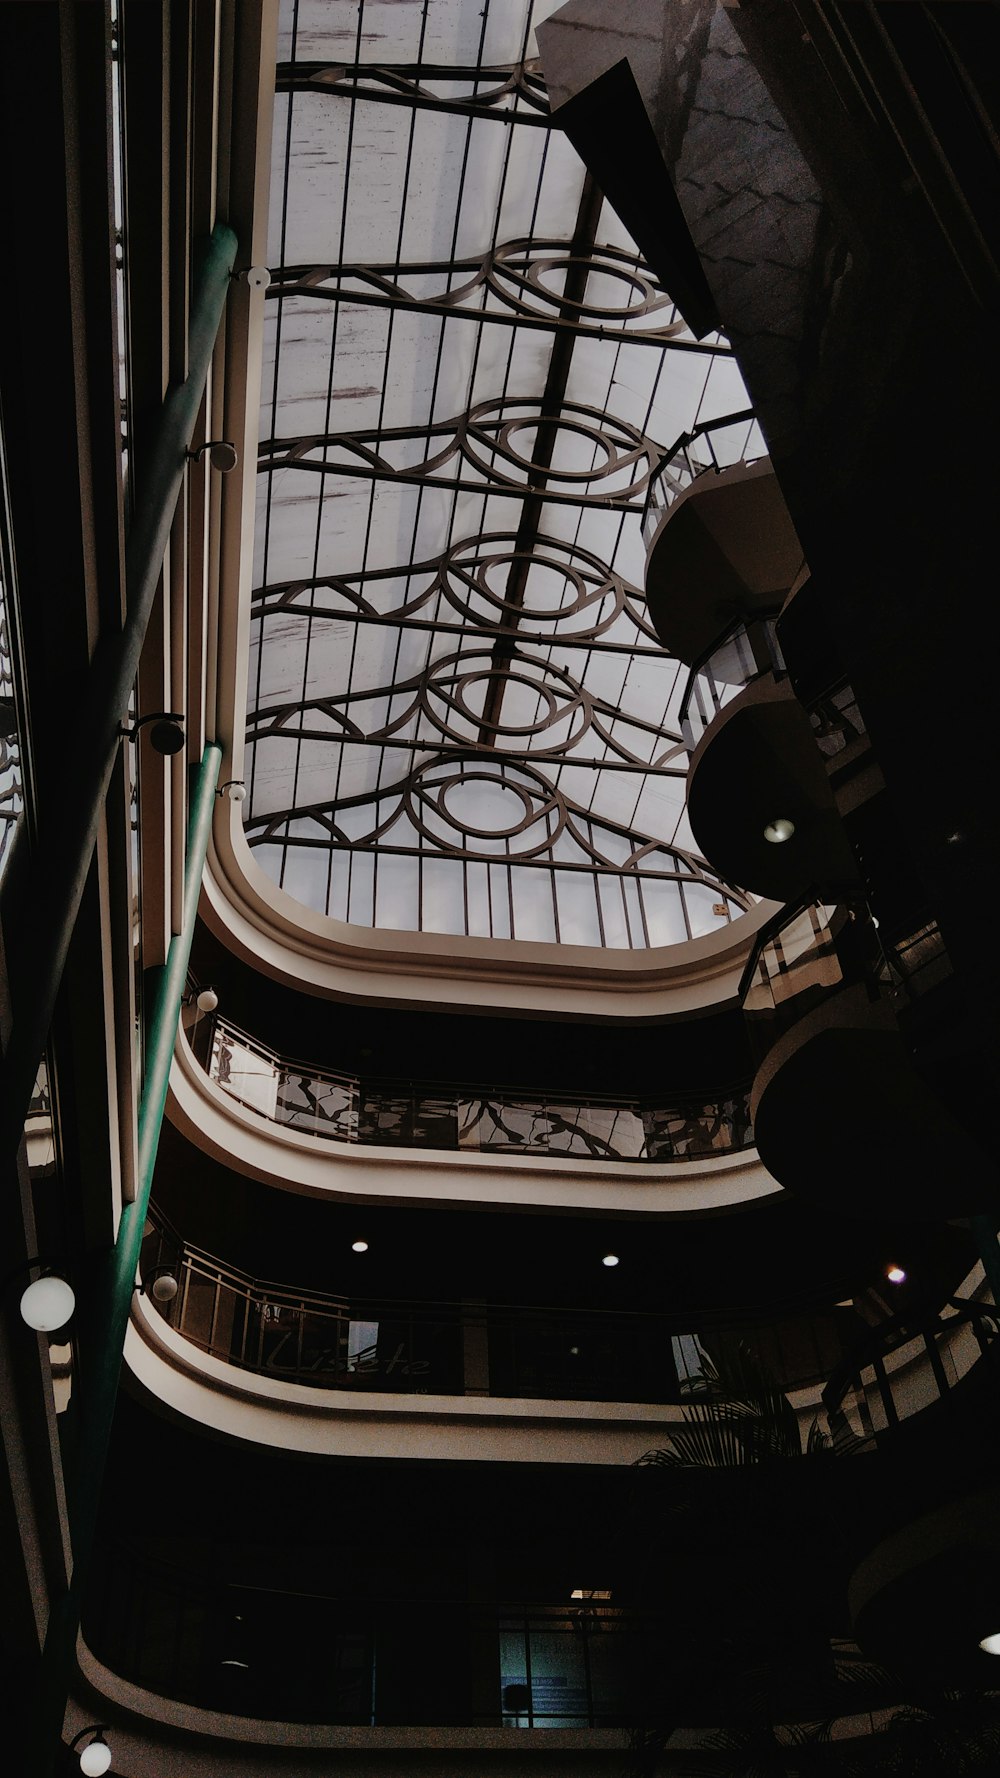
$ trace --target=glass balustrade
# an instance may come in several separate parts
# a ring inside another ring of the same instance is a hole
[[[649,486],[646,506],[641,523],[643,542],[648,550],[662,518],[674,503],[700,476],[742,464],[749,465],[769,455],[762,434],[752,411],[748,409],[701,424],[682,437],[661,463]]]
[[[744,975],[740,990],[752,1050],[760,1062],[780,1036],[830,995],[850,985],[863,986],[873,1001],[889,991],[884,975],[884,956],[877,929],[864,909],[814,903],[785,909],[759,935]]]
[[[761,618],[745,624],[734,625],[714,644],[711,653],[697,664],[689,675],[679,714],[681,732],[689,752],[693,752],[704,734],[721,711],[749,684],[769,672],[784,673],[785,665],[772,618]]]
[[[225,1020],[216,1019],[205,1037],[196,1037],[196,1049],[207,1056],[208,1073],[230,1096],[273,1122],[341,1142],[473,1152],[560,1156],[584,1161],[693,1161],[753,1146],[746,1088],[654,1106],[606,1099],[446,1084],[434,1085],[368,1080],[285,1061]]]

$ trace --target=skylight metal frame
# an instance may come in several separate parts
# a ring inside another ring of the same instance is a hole
[[[289,0],[291,58],[278,63],[278,94],[286,94],[270,311],[274,316],[269,386],[263,390],[259,562],[252,611],[258,646],[249,692],[246,835],[268,871],[321,912],[379,924],[378,858],[449,859],[463,869],[461,923],[430,928],[508,937],[556,937],[576,925],[576,942],[643,946],[698,935],[746,907],[683,843],[683,804],[678,788],[668,805],[667,831],[641,819],[653,809],[649,791],[683,778],[682,738],[672,717],[684,676],[666,659],[645,619],[635,536],[663,448],[649,432],[666,364],[705,366],[700,399],[714,366],[730,359],[725,341],[694,342],[543,109],[540,75],[528,54],[531,0],[519,55],[504,64],[483,55],[492,23],[489,2],[478,12],[480,61],[450,65],[422,54],[449,0],[422,9],[417,57],[396,62],[364,62],[366,15],[378,16],[374,0],[345,0],[327,13],[354,20],[353,52],[340,63],[295,60],[304,0]],[[464,829],[400,831],[398,819],[442,769],[459,783],[496,785],[495,806],[543,778],[554,829],[528,860],[516,820],[504,830],[504,847],[478,847]],[[299,212],[290,210],[290,187],[301,177],[296,103],[329,108],[343,164],[336,253],[287,254]],[[560,921],[557,892],[536,933],[511,916],[488,930],[469,914],[468,869],[541,869],[556,882],[590,871],[594,906],[580,922]],[[407,108],[387,140],[401,169],[394,256],[354,255],[355,187],[365,175],[359,143],[379,103]],[[454,202],[448,252],[406,253],[407,218],[425,180],[427,137],[418,130],[461,131],[446,137]],[[325,889],[304,854],[372,855],[367,914],[334,890],[331,855]],[[642,905],[642,883],[689,883],[712,901],[693,918],[680,888],[667,938]],[[409,424],[390,424],[401,364],[412,372],[414,339],[434,360]],[[462,252],[487,152],[497,184],[492,234],[473,254]],[[364,362],[380,372],[371,388],[349,389],[373,424],[332,425],[344,409],[337,372]],[[554,181],[577,186],[576,217],[563,238],[543,225]],[[325,391],[294,394],[294,375],[302,376],[299,338],[327,353]],[[524,589],[565,569],[557,610],[548,621]],[[350,509],[354,556],[331,564],[330,519]],[[625,914],[603,917],[601,873],[619,884]],[[465,352],[465,408],[447,410],[455,361]],[[298,400],[325,422],[313,430],[288,426]],[[502,119],[533,122],[529,137],[510,129],[497,139],[487,124]],[[648,689],[631,710],[622,692],[644,670]],[[288,506],[300,505],[313,539],[289,523]],[[382,537],[395,525],[402,547],[387,561]],[[615,418],[615,388],[624,388],[632,413]],[[420,886],[409,922],[423,926],[425,897]],[[532,187],[517,186],[531,142]],[[514,189],[524,226],[506,225]],[[342,823],[368,802],[371,823]],[[422,550],[430,514],[439,547]],[[616,565],[625,540],[632,576]],[[573,857],[567,833],[587,835]]]

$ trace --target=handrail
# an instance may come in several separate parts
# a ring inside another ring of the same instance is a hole
[[[834,885],[820,891],[814,884],[805,889],[799,897],[780,908],[756,933],[737,988],[737,1002],[743,1006],[752,986],[757,969],[763,954],[788,925],[813,906],[849,907],[858,903],[859,893],[858,884]]]
[[[665,452],[650,479],[640,523],[642,534],[645,539],[650,508],[654,503],[654,492],[669,474],[670,467],[696,440],[735,425],[754,422],[757,418],[755,410],[748,408],[734,413],[700,422],[688,431],[682,432]],[[718,474],[724,466],[715,461],[701,466],[691,478],[696,480],[698,474],[712,470]],[[766,447],[761,456],[767,455]]]
[[[994,1304],[958,1297],[949,1297],[941,1310],[897,1314],[871,1329],[833,1370],[821,1396],[824,1408],[831,1413],[839,1412],[853,1378],[876,1361],[890,1355],[908,1342],[923,1335],[949,1331],[952,1327],[969,1322],[992,1325],[994,1338],[1000,1335],[1000,1309]],[[951,1308],[955,1312],[945,1316],[944,1308]]]
[[[688,721],[691,700],[710,662],[723,647],[742,633],[747,634],[753,626],[773,625],[781,606],[737,614],[729,623],[704,649],[690,668],[678,714],[678,724],[683,735]],[[743,682],[740,688],[744,690],[767,672],[784,673],[783,657],[773,632],[769,634],[765,629],[769,658],[768,666],[757,665],[757,671]],[[738,683],[732,682],[735,691]]]
[[[830,1304],[803,1296],[777,1305],[732,1308],[725,1313],[684,1309],[673,1313],[494,1302],[419,1301],[325,1293],[265,1283],[154,1226],[142,1268],[147,1276],[167,1262],[181,1286],[171,1303],[148,1302],[181,1337],[236,1368],[319,1388],[379,1389],[399,1392],[601,1401],[683,1401],[704,1384],[706,1356],[732,1342],[749,1343],[787,1389],[817,1386],[843,1346],[831,1300],[855,1288],[856,1280],[829,1281]]]
[[[547,1091],[479,1083],[363,1076],[289,1060],[224,1018],[215,1016],[195,1051],[204,1069],[226,1092],[272,1122],[306,1128],[327,1140],[374,1144],[403,1141],[401,1118],[411,1116],[415,1127],[405,1135],[406,1146],[492,1152],[547,1153],[584,1161],[655,1162],[697,1160],[713,1154],[743,1152],[753,1146],[746,1082],[705,1093],[684,1092],[667,1104],[590,1092]],[[229,1081],[226,1043],[262,1061],[270,1072],[259,1077],[267,1092],[255,1094]],[[344,1095],[344,1102],[321,1108],[317,1089],[332,1088]],[[289,1104],[278,1096],[290,1086],[304,1095],[302,1104]],[[511,1127],[502,1114],[530,1121],[526,1127]]]

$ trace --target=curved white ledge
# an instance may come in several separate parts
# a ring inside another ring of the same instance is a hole
[[[366,1756],[380,1751],[423,1749],[438,1756],[432,1772],[454,1771],[456,1778],[466,1778],[470,1767],[462,1755],[473,1750],[483,1757],[481,1770],[498,1778],[523,1778],[525,1757],[545,1773],[547,1756],[554,1751],[572,1749],[585,1759],[584,1772],[616,1778],[622,1768],[622,1729],[555,1729],[323,1725],[265,1720],[213,1711],[173,1700],[124,1679],[100,1662],[80,1637],[76,1661],[83,1681],[100,1698],[123,1716],[110,1723],[108,1738],[114,1746],[115,1771],[131,1778],[159,1778],[182,1771],[185,1778],[247,1778],[247,1745],[269,1749],[271,1754],[254,1756],[252,1772],[286,1771],[302,1778],[304,1771],[325,1775],[330,1769],[326,1762],[302,1764],[302,1754],[337,1751],[336,1773],[371,1778],[372,1768]],[[66,1737],[94,1722],[93,1701],[70,1701],[66,1722]],[[593,1764],[589,1754],[605,1750],[608,1758]],[[349,1758],[352,1750],[360,1756],[357,1764]],[[185,1736],[179,1750],[178,1730]]]
[[[782,1191],[751,1149],[684,1162],[594,1161],[547,1155],[526,1155],[343,1143],[273,1122],[235,1099],[207,1075],[180,1034],[171,1071],[167,1110],[171,1122],[194,1144],[230,1168],[282,1189],[337,1200],[445,1206],[466,1202],[493,1209],[534,1208],[621,1215],[702,1214],[734,1208]]]
[[[648,1020],[686,1016],[724,1006],[735,999],[740,974],[756,932],[777,908],[762,903],[718,931],[682,944],[636,951],[364,928],[314,912],[279,889],[256,864],[245,839],[236,804],[219,799],[200,906],[203,918],[226,947],[258,970],[303,992],[371,1004],[459,1008],[469,1011],[600,1021]]]
[[[317,1388],[247,1371],[207,1354],[169,1327],[143,1299],[137,1298],[126,1337],[124,1358],[138,1387],[174,1413],[225,1436],[303,1454],[323,1456],[493,1462],[630,1464],[662,1439],[664,1427],[683,1420],[681,1407],[672,1404],[618,1403],[455,1395],[407,1395]]]

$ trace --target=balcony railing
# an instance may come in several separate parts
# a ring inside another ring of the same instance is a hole
[[[691,1311],[669,1315],[499,1304],[487,1301],[442,1303],[368,1298],[303,1291],[256,1279],[182,1240],[159,1215],[148,1231],[141,1256],[143,1277],[167,1267],[179,1281],[178,1294],[168,1305],[149,1300],[173,1329],[204,1351],[241,1369],[313,1388],[368,1392],[653,1403],[683,1402],[704,1392],[709,1365],[725,1346],[749,1346],[783,1389],[823,1384],[857,1337],[858,1322],[851,1311],[790,1302],[768,1312],[734,1310],[724,1317]]]
[[[995,1366],[1000,1358],[1000,1313],[991,1301],[955,1297],[938,1312],[895,1317],[872,1329],[834,1370],[823,1392],[823,1406],[835,1450],[852,1451],[876,1448],[880,1436],[915,1415],[942,1402],[984,1356]]]
[[[703,735],[724,707],[752,682],[769,672],[784,673],[785,663],[777,637],[773,618],[760,617],[747,624],[741,620],[729,627],[692,668],[688,678],[679,714],[680,727],[687,749],[693,753]]]
[[[641,1715],[636,1674],[655,1672],[656,1621],[647,1614],[621,1611],[595,1596],[561,1604],[474,1604],[453,1600],[359,1600],[306,1591],[223,1582],[116,1542],[101,1552],[85,1613],[84,1634],[93,1653],[119,1676],[156,1693],[196,1707],[273,1720],[364,1726],[449,1726],[584,1729],[619,1726]]]
[[[662,462],[650,483],[641,524],[643,542],[648,550],[661,519],[678,497],[700,476],[710,471],[719,472],[740,463],[751,464],[767,456],[768,452],[752,408],[698,424],[691,432],[683,434]]]
[[[812,893],[785,907],[759,931],[741,979],[739,995],[746,1017],[751,1046],[759,1062],[782,1034],[832,994],[852,985],[863,987],[873,1002],[890,994],[892,984],[879,934],[864,905],[822,902]],[[856,898],[856,889],[844,892]]]
[[[230,1023],[217,1017],[205,1037],[197,1036],[197,1050],[206,1057],[209,1076],[232,1097],[275,1123],[338,1142],[429,1148],[451,1151],[555,1156],[600,1163],[611,1161],[658,1162],[689,1161],[749,1149],[753,1143],[746,1087],[695,1098],[680,1097],[665,1106],[596,1096],[530,1092],[465,1084],[372,1080],[284,1059]]]

